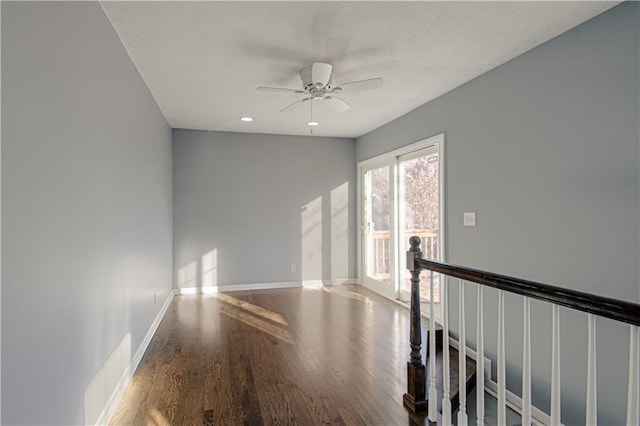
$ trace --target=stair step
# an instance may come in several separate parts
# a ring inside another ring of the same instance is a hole
[[[457,349],[449,347],[450,369],[450,395],[452,411],[456,411],[459,406],[459,353]],[[438,392],[438,411],[442,412],[443,380],[443,352],[441,344],[436,353],[436,388]],[[467,356],[466,361],[466,389],[468,394],[472,391],[475,386],[476,372],[476,361]],[[426,364],[427,380],[427,395],[430,384],[430,360],[427,356]]]
[[[435,331],[436,351],[442,350],[443,344],[443,330],[440,325],[436,323]],[[430,344],[428,322],[426,326],[422,326],[426,329],[424,340],[424,345],[427,357],[429,353],[429,346]]]
[[[435,327],[436,355],[436,387],[438,394],[437,406],[439,415],[442,411],[443,383],[443,330],[441,325],[436,322]],[[459,354],[458,350],[450,346],[449,348],[450,380],[450,396],[452,412],[455,412],[459,407],[460,396],[459,393]],[[430,371],[429,346],[430,342],[429,335],[429,320],[423,317],[422,326],[423,335],[422,339],[424,349],[423,354],[425,362],[426,372],[426,385],[427,399],[430,383]],[[467,356],[466,363],[466,386],[467,394],[471,393],[475,387],[476,381],[476,361]]]
[[[455,419],[455,412],[458,410],[460,402],[459,387],[459,353],[457,349],[449,347],[450,365],[450,396],[452,412],[452,419]],[[438,411],[436,424],[442,424],[442,420],[441,416],[442,410],[443,386],[443,360],[442,339],[442,330],[436,330],[436,335],[439,339],[439,343],[436,347],[436,387],[438,395],[437,408]],[[467,356],[466,361],[466,384],[467,396],[474,391],[476,382],[476,361]],[[425,425],[432,424],[428,419],[428,412],[417,413],[407,410],[410,417],[410,425]],[[427,350],[427,355],[425,364],[426,368],[426,386],[427,398],[430,384],[430,361]],[[467,405],[469,408],[469,403],[475,403],[468,400]],[[428,331],[426,335],[428,338]]]

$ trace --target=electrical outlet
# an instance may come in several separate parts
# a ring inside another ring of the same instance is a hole
[[[469,227],[475,227],[476,225],[476,212],[464,212],[463,217],[463,225]]]
[[[290,266],[290,271],[293,273],[297,272],[296,271],[296,264],[294,263],[293,262]]]

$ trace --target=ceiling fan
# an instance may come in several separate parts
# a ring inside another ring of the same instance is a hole
[[[342,112],[349,110],[350,106],[347,102],[335,96],[337,94],[351,92],[358,92],[380,88],[384,81],[379,77],[343,83],[335,86],[330,85],[332,69],[332,64],[316,62],[301,69],[300,76],[303,84],[302,89],[296,89],[272,87],[257,87],[256,90],[261,91],[287,93],[306,95],[306,97],[290,104],[281,110],[281,112],[291,111],[311,101],[323,101],[328,103],[335,111]]]

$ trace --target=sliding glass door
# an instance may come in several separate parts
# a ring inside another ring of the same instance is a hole
[[[409,237],[414,236],[420,237],[423,257],[432,260],[441,260],[440,253],[440,198],[439,155],[438,150],[436,146],[398,157],[399,193],[399,240],[402,253],[409,249]],[[410,274],[406,268],[400,268],[401,298],[408,301],[411,287]],[[429,274],[426,270],[421,273],[420,293],[423,299],[429,300]],[[434,274],[434,301],[439,303],[439,274]]]
[[[360,262],[361,280],[364,285],[389,298],[408,300],[410,292],[410,276],[405,265],[405,253],[409,247],[408,239],[412,236],[419,236],[424,258],[443,261],[442,208],[442,150],[443,134],[398,151],[359,164],[361,220]],[[421,281],[421,295],[426,301],[429,297],[429,274],[424,272]],[[435,275],[434,301],[439,302],[439,277]]]

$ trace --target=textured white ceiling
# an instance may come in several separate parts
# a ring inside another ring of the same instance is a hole
[[[312,62],[328,62],[334,65],[333,81],[337,83],[374,77],[383,77],[383,89],[340,95],[353,106],[348,112],[338,113],[321,104],[314,104],[314,118],[322,124],[314,129],[314,135],[357,137],[390,121],[614,6],[618,2],[483,2],[306,2],[217,2],[103,1],[102,5],[169,123],[175,128],[300,135],[308,135],[309,107],[281,114],[280,109],[302,96],[277,93],[256,92],[256,86],[301,87],[298,71]],[[246,115],[256,118],[252,123],[239,122],[239,117]]]

